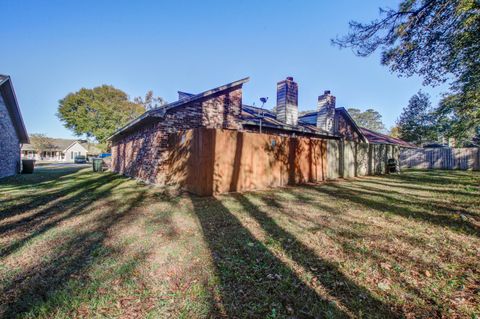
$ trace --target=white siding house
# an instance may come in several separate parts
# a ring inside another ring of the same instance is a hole
[[[62,162],[74,162],[75,157],[79,155],[87,157],[89,154],[86,147],[86,143],[77,140],[59,139],[53,139],[52,137],[51,142],[52,146],[47,149],[43,150],[36,150],[32,144],[24,144],[22,147],[21,157],[28,159],[33,159],[41,161]]]

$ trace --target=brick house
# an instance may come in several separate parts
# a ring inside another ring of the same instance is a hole
[[[185,165],[180,169],[178,163],[182,163],[184,157],[189,157],[188,170],[195,170],[196,178],[209,180],[234,175],[242,176],[247,169],[252,175],[249,180],[244,176],[242,181],[223,187],[221,182],[207,186],[208,190],[204,192],[196,192],[197,186],[191,188],[194,192],[208,195],[213,193],[282,185],[293,182],[325,180],[326,141],[350,141],[358,143],[370,143],[363,129],[358,127],[345,109],[335,107],[335,97],[328,90],[318,97],[317,110],[301,116],[298,115],[298,85],[291,76],[277,83],[277,96],[276,113],[242,103],[242,89],[248,78],[243,79],[197,94],[179,92],[179,100],[159,108],[148,111],[119,130],[109,138],[112,148],[112,170],[116,172],[148,182],[162,185],[179,182],[171,177],[173,170],[187,176]],[[279,175],[268,180],[261,185],[254,183],[259,174]],[[283,176],[290,174],[286,170],[298,170],[306,166],[309,173],[295,172],[292,178]],[[312,167],[312,157],[317,158],[321,167]],[[281,160],[278,155],[279,143],[284,143]],[[293,163],[291,157],[303,158],[304,163]],[[184,134],[187,130],[194,130],[198,136]],[[311,154],[313,145],[320,145],[315,154]],[[259,173],[258,166],[264,167],[266,163],[269,168]],[[260,159],[262,152],[271,152],[269,156]],[[224,159],[231,157],[231,153],[235,153],[231,163]],[[184,147],[186,139],[189,139],[189,148]],[[252,161],[248,168],[244,167],[246,161]],[[261,136],[263,145],[256,142]],[[244,155],[248,148],[252,155]],[[281,173],[268,170],[272,167]],[[217,171],[222,164],[226,168]],[[203,171],[209,171],[205,177]],[[199,129],[208,130],[202,133]],[[301,151],[298,146],[304,145]],[[237,146],[231,150],[231,145]]]
[[[21,144],[30,142],[24,124],[10,77],[5,75],[0,75],[0,129],[1,133],[0,138],[0,178],[16,174],[20,171],[20,152]]]

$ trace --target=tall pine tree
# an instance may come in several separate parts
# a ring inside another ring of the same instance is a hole
[[[419,91],[418,93],[411,97],[407,106],[403,110],[397,122],[397,126],[399,127],[399,135],[403,140],[420,145],[425,142],[429,141],[436,140],[438,137],[434,123],[434,117],[432,114],[432,106],[428,94]]]

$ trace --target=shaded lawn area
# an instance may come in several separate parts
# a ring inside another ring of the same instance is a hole
[[[0,317],[49,318],[91,317],[258,318],[336,318],[455,317],[474,318],[480,311],[480,172],[410,171],[399,176],[373,177],[322,184],[204,198],[145,185],[111,173],[96,174],[87,169],[65,168],[41,168],[34,174],[0,180]]]

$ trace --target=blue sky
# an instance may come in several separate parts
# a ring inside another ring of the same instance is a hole
[[[0,0],[2,23],[0,34],[2,45],[0,52],[0,73],[11,75],[26,125],[29,133],[44,133],[53,137],[74,137],[55,116],[59,100],[70,92],[105,84],[110,84],[125,91],[133,98],[150,90],[169,101],[175,101],[177,89],[195,93],[248,76],[252,78],[244,87],[244,103],[251,104],[263,96],[270,97],[266,107],[274,107],[276,82],[292,75],[299,85],[299,102],[301,111],[315,108],[317,97],[328,88],[337,98],[337,106],[377,109],[381,114],[387,127],[392,126],[411,96],[423,87],[420,78],[399,78],[379,63],[379,55],[363,58],[357,57],[349,50],[341,50],[330,45],[330,39],[347,32],[349,20],[368,21],[376,17],[380,6],[396,6],[397,1],[345,1],[118,1],[32,1]],[[434,88],[425,87],[435,106],[446,86]]]

